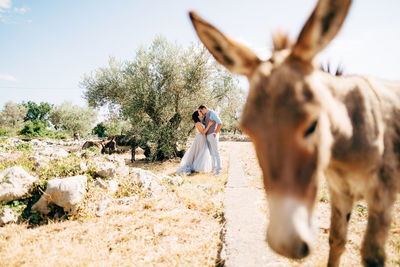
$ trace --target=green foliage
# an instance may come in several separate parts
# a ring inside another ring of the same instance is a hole
[[[54,125],[56,129],[61,129],[72,135],[78,132],[80,136],[86,136],[91,133],[94,124],[97,118],[97,113],[94,109],[86,107],[82,107],[72,104],[68,102],[65,102],[59,106],[53,108],[50,113],[50,122]]]
[[[22,144],[18,144],[17,147],[16,145],[14,149],[17,150],[29,152],[30,151],[32,147],[30,143],[20,143]]]
[[[235,134],[238,132],[242,133],[239,127],[240,118],[245,101],[246,97],[244,92],[240,89],[238,80],[232,76],[221,73],[221,79],[216,81],[219,85],[213,87],[221,90],[215,93],[219,103],[220,117],[223,122],[223,127],[221,131]]]
[[[327,203],[329,202],[329,198],[326,190],[324,190],[321,195],[320,198],[320,200],[318,201],[322,202]]]
[[[0,113],[0,126],[6,128],[10,129],[14,129],[21,128],[23,124],[28,109],[25,107],[14,103],[10,101],[5,104],[3,109]]]
[[[152,158],[156,160],[176,156],[177,146],[185,144],[188,138],[188,132],[193,126],[190,115],[197,109],[200,104],[205,104],[212,109],[221,110],[229,108],[235,112],[226,112],[227,116],[234,113],[238,111],[237,107],[243,99],[239,97],[240,89],[237,82],[230,73],[215,63],[203,46],[195,45],[185,48],[168,42],[163,38],[157,36],[149,47],[143,47],[138,50],[135,57],[132,61],[118,62],[110,57],[109,67],[96,70],[92,75],[86,75],[81,84],[86,90],[84,94],[90,106],[96,107],[103,106],[111,106],[119,110],[124,119],[129,120],[132,125],[131,131],[144,142],[151,143],[153,148]],[[228,103],[237,98],[239,104],[234,107]]]
[[[6,136],[11,137],[16,135],[18,131],[18,129],[16,128],[0,127],[0,136]]]
[[[8,136],[8,132],[6,128],[2,127],[0,127],[0,136]]]
[[[51,213],[47,215],[41,215],[38,213],[32,213],[31,209],[32,205],[38,201],[47,187],[47,181],[56,177],[68,177],[78,175],[88,175],[88,181],[91,181],[95,175],[96,168],[96,162],[84,160],[88,167],[88,170],[83,171],[76,167],[83,159],[74,154],[70,154],[69,156],[56,161],[50,161],[41,167],[37,167],[29,158],[31,154],[29,143],[21,143],[20,145],[6,150],[7,151],[18,150],[22,152],[22,156],[13,158],[8,161],[4,161],[0,162],[0,171],[13,166],[21,166],[29,173],[34,176],[39,177],[39,180],[34,183],[27,195],[20,199],[7,202],[5,201],[0,202],[0,215],[4,206],[12,209],[18,214],[20,214],[23,221],[33,225],[43,224],[52,221],[56,218],[67,217],[62,208],[52,205],[51,208]],[[7,140],[4,139],[0,139],[0,145],[7,145]]]
[[[8,141],[8,139],[0,139],[0,151],[8,151],[6,152],[14,151],[20,151],[27,152],[31,151],[32,146],[30,143],[26,142],[21,143],[15,146],[16,145],[11,145]]]
[[[5,207],[7,207],[11,209],[15,212],[19,214],[23,212],[23,211],[27,206],[27,202],[29,202],[25,199],[20,199],[22,200],[15,200],[8,202],[2,201],[2,202],[0,206]]]
[[[359,214],[359,215],[363,216],[367,216],[368,212],[368,210],[367,206],[361,204],[357,204],[355,207],[355,210],[357,210]]]
[[[141,185],[136,182],[132,180],[123,180],[121,183],[121,184],[118,191],[116,192],[116,196],[119,197],[126,197],[139,196],[143,194],[143,192],[140,187]]]
[[[66,139],[67,136],[64,133],[50,130],[39,120],[34,120],[36,121],[28,121],[25,123],[23,128],[19,133],[28,137],[32,138],[45,137],[55,139]]]
[[[23,102],[22,105],[23,107],[27,108],[27,112],[24,121],[40,121],[43,125],[48,126],[49,126],[49,118],[50,112],[53,106],[52,104],[45,102],[41,102],[39,105],[32,101],[26,101],[28,102]]]
[[[48,134],[48,130],[46,129],[46,125],[39,120],[36,120],[32,121],[27,121],[24,126],[20,133],[21,134],[32,137],[44,137]]]
[[[107,124],[107,128],[105,132],[106,136],[110,136],[124,134],[128,133],[130,129],[130,125],[128,121],[123,120],[123,118],[111,118],[106,122]]]
[[[97,147],[91,147],[87,149],[81,154],[82,158],[84,158],[89,159],[94,157],[102,155],[101,154],[101,150]]]
[[[93,134],[99,137],[104,137],[108,136],[106,134],[107,128],[104,123],[105,122],[101,122],[97,124],[92,130],[92,134]]]

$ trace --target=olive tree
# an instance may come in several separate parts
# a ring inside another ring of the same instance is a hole
[[[6,127],[9,128],[21,128],[23,124],[28,109],[25,107],[12,102],[13,101],[8,101],[10,102],[5,103],[4,107],[0,114],[0,126]]]
[[[50,120],[56,129],[63,130],[71,135],[78,134],[82,136],[85,136],[91,133],[91,131],[97,119],[97,112],[93,108],[87,107],[82,107],[77,105],[73,105],[69,102],[65,102],[60,105],[53,107],[50,113]]]
[[[122,117],[131,122],[131,132],[137,136],[142,142],[150,143],[152,148],[152,160],[160,160],[177,156],[178,152],[178,146],[184,144],[187,140],[189,131],[193,126],[190,115],[197,109],[200,104],[205,104],[212,108],[224,107],[228,106],[227,101],[236,94],[240,94],[240,88],[229,73],[219,67],[202,46],[195,44],[185,48],[160,37],[156,37],[148,47],[142,47],[138,49],[133,60],[120,61],[110,58],[108,67],[99,68],[92,73],[85,76],[81,84],[85,89],[84,96],[91,107],[112,106],[119,110]],[[230,80],[228,88],[222,80]]]

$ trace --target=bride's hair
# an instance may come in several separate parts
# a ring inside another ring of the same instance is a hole
[[[200,122],[200,119],[198,118],[199,114],[199,113],[200,112],[196,111],[192,114],[192,118],[195,123]]]

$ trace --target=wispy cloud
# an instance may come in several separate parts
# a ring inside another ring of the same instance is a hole
[[[29,9],[28,7],[24,7],[20,8],[14,8],[14,11],[17,13],[22,15],[26,13]]]
[[[0,12],[4,10],[2,9],[10,9],[11,7],[11,0],[0,0]]]
[[[26,23],[30,23],[33,21],[29,20],[23,19],[23,17],[30,9],[29,7],[25,6],[12,8],[12,0],[0,0],[0,23],[7,24],[17,24],[25,22]]]
[[[9,74],[0,74],[0,80],[13,81],[13,82],[18,80],[13,76]]]
[[[240,36],[233,39],[236,39],[234,40],[242,44],[247,47],[251,50],[259,57],[263,60],[264,60],[268,59],[271,55],[271,47],[269,47],[266,45],[263,46],[257,45],[253,43],[246,40],[242,37]]]

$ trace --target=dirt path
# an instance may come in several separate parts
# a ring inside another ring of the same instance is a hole
[[[251,185],[249,180],[242,169],[242,164],[238,156],[240,152],[240,143],[234,143],[231,149],[229,168],[228,172],[229,178],[226,186],[224,203],[226,224],[225,227],[224,244],[221,256],[225,261],[225,266],[229,267],[238,266],[281,266],[276,261],[275,257],[269,249],[265,241],[266,219],[259,207],[264,201],[263,191],[258,190]]]

